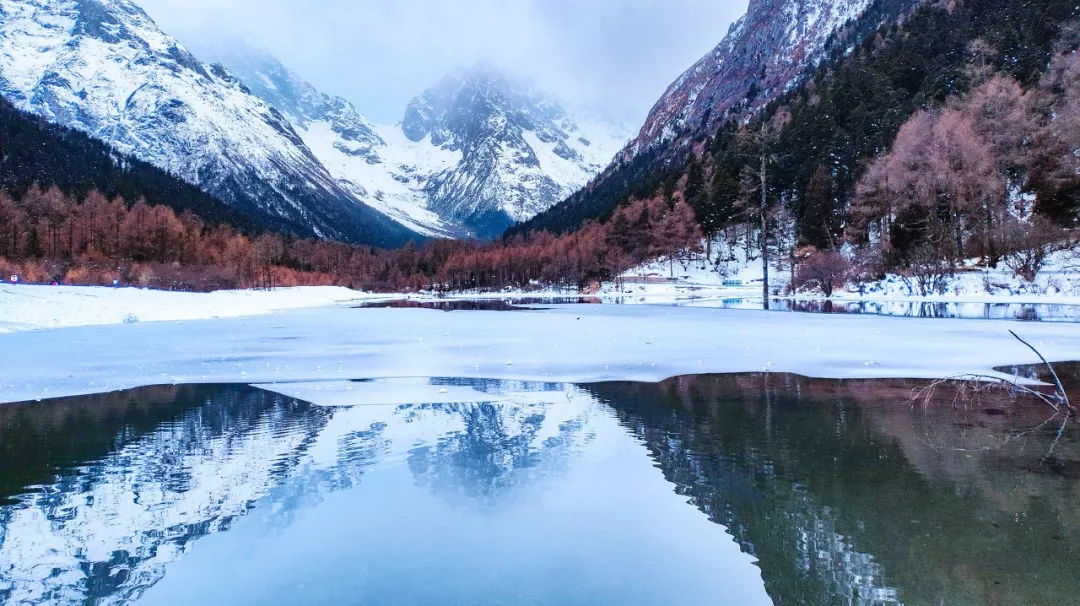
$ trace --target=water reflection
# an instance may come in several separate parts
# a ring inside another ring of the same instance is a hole
[[[425,309],[449,312],[456,311],[523,311],[536,308],[540,306],[580,304],[597,304],[601,303],[600,299],[593,297],[562,297],[523,297],[488,299],[482,298],[475,299],[411,300],[406,299],[374,302],[361,304],[356,308],[363,309]]]
[[[583,386],[447,379],[431,381],[437,386],[465,386],[498,396],[495,402],[325,408],[244,386],[157,387],[103,396],[0,407],[0,601],[39,603],[132,602],[144,597],[152,603],[502,601],[524,603],[749,603],[766,599],[778,604],[1063,604],[1080,593],[1074,573],[1080,563],[1080,434],[1071,426],[1050,453],[1059,425],[1043,425],[1044,409],[989,401],[978,407],[908,406],[911,383],[814,381],[788,375],[684,377],[656,385],[617,383]],[[1070,391],[1080,385],[1080,364],[1061,367]],[[1017,369],[1017,375],[1038,376],[1038,369]]]
[[[79,603],[88,600],[131,601],[164,575],[164,565],[181,557],[197,539],[227,529],[293,467],[296,456],[328,420],[325,411],[247,388],[157,387],[116,394],[48,403],[0,407],[0,496],[7,504],[0,509],[0,597],[14,602]]]
[[[1033,321],[1044,322],[1080,322],[1080,306],[1060,304],[990,303],[943,302],[939,301],[845,301],[776,299],[771,302],[771,310],[802,313],[872,315],[898,317]],[[736,299],[703,299],[685,302],[688,306],[712,308],[762,310],[761,299]]]
[[[995,407],[956,410],[947,405],[923,409],[903,405],[911,386],[901,382],[833,382],[764,376],[682,378],[657,386],[614,384],[589,388],[616,410],[623,424],[642,437],[668,477],[691,502],[717,522],[728,526],[744,549],[758,557],[768,591],[776,604],[1067,604],[1080,590],[1080,582],[1069,571],[1080,565],[1080,516],[1075,507],[1080,482],[1043,464],[1059,424],[1032,431],[1046,416],[1040,408],[1009,408],[1004,416]],[[1071,425],[1054,458],[1073,467],[1080,458],[1076,427]]]
[[[197,540],[226,530],[261,504],[267,526],[286,529],[303,510],[318,507],[330,493],[352,489],[375,464],[405,457],[418,483],[455,502],[472,500],[484,506],[555,469],[582,432],[586,411],[542,404],[544,390],[561,389],[554,385],[500,384],[541,395],[515,405],[471,404],[341,408],[323,408],[249,387],[217,386],[154,387],[107,395],[0,407],[0,601],[45,603],[126,602],[135,600],[164,577],[166,565],[183,557]],[[475,389],[493,390],[495,383],[476,381]],[[568,416],[545,424],[553,410]]]
[[[581,434],[586,420],[579,418],[570,418],[557,425],[553,435],[542,437],[546,414],[540,409],[516,408],[508,412],[493,404],[479,404],[470,406],[450,405],[445,412],[457,415],[464,421],[464,429],[446,435],[433,444],[427,443],[416,446],[409,452],[408,463],[419,485],[429,487],[455,503],[464,500],[486,505],[495,505],[519,485],[537,481],[555,473],[564,465],[578,439],[589,440]]]
[[[853,301],[774,299],[770,306],[771,311],[820,314],[846,314],[920,318],[997,320],[1009,320],[1039,322],[1080,322],[1080,305],[1015,303],[974,303],[939,301]],[[446,311],[521,311],[555,305],[590,304],[650,304],[742,310],[763,310],[762,298],[721,298],[693,295],[680,295],[670,302],[665,298],[652,298],[642,295],[604,295],[595,297],[528,297],[489,299],[397,300],[368,303],[357,306],[362,309],[375,308],[426,309]]]

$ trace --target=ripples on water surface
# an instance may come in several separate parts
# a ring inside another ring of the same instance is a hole
[[[1070,427],[1050,451],[1060,424],[1046,424],[1043,410],[990,403],[973,410],[906,406],[911,385],[900,382],[838,382],[775,376],[682,377],[657,385],[620,383],[580,386],[442,380],[439,385],[466,385],[493,394],[491,403],[324,408],[249,387],[160,387],[95,397],[0,407],[0,600],[16,603],[372,603],[489,603],[1066,604],[1080,596],[1080,452],[1077,429]]]

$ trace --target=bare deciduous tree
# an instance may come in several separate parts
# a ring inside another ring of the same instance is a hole
[[[1004,262],[1016,275],[1027,282],[1034,282],[1037,276],[1044,268],[1053,253],[1070,248],[1068,233],[1044,217],[1036,216],[1025,222],[1013,219],[1007,222],[1002,229],[1002,238],[1005,249]]]
[[[817,288],[827,297],[831,297],[836,290],[844,286],[851,271],[851,263],[838,250],[827,250],[823,251],[814,251],[798,265],[795,276],[795,284],[797,288]]]
[[[914,286],[913,290],[923,297],[935,294],[943,294],[948,284],[948,278],[954,273],[954,264],[947,258],[932,244],[927,243],[918,246],[910,252],[907,258],[907,265],[908,281]]]

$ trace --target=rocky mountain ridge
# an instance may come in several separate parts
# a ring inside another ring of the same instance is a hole
[[[670,140],[683,131],[713,130],[734,113],[753,112],[792,89],[826,57],[829,45],[846,26],[875,9],[885,18],[894,18],[921,0],[751,0],[746,14],[732,26],[720,44],[672,83],[654,106],[636,139],[627,147],[627,156]]]
[[[401,128],[410,142],[427,144],[461,156],[453,167],[431,175],[425,186],[432,211],[466,225],[482,235],[495,236],[517,221],[525,220],[565,199],[601,170],[610,161],[622,140],[618,134],[597,123],[579,125],[558,101],[526,83],[516,82],[488,66],[479,66],[447,77],[409,104]]]

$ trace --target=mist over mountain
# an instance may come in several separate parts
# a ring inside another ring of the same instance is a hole
[[[365,118],[349,101],[320,92],[270,54],[235,38],[196,45],[196,53],[227,66],[252,92],[282,112],[304,142],[344,188],[357,199],[419,233],[437,237],[494,237],[516,222],[527,219],[568,197],[598,173],[629,137],[627,129],[611,121],[575,119],[560,101],[521,79],[484,64],[450,74],[415,98],[403,111],[400,124],[375,124]]]

